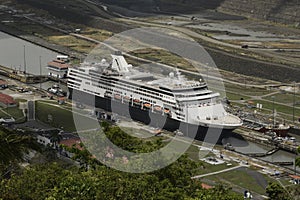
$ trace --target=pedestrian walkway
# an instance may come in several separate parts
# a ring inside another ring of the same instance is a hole
[[[199,175],[192,177],[192,179],[198,179],[204,177],[218,174],[234,170],[242,167],[246,167],[246,165],[240,165],[230,168],[214,172],[205,174]]]

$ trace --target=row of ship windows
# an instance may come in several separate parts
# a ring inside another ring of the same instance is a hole
[[[183,111],[183,108],[177,107],[176,106],[172,107],[174,110]]]
[[[170,99],[170,97],[166,96],[164,96],[161,94],[153,92],[149,90],[141,89],[143,88],[137,88],[126,84],[121,84],[121,85],[126,87],[124,88],[119,86],[118,88],[128,90],[128,88],[130,88],[142,91],[142,92],[146,92],[144,93],[132,91],[130,91],[141,95],[147,96],[152,98],[161,100],[162,99],[157,97],[164,97]],[[81,73],[79,74],[85,75],[84,77],[79,75],[75,75],[75,74],[71,72],[74,70],[71,70],[70,75],[76,76],[81,78],[91,80],[91,79],[88,75]],[[106,82],[99,81],[101,80],[99,78],[96,80],[92,78],[92,81],[97,81],[98,83],[109,84],[111,85],[111,83],[110,81],[102,80]],[[100,84],[94,84],[94,83],[91,85],[95,86],[108,90],[112,91],[112,89],[109,89],[99,85]],[[174,104],[174,103],[167,100],[165,100],[165,102],[170,104]],[[90,85],[89,81],[88,83],[87,81],[86,84]],[[149,95],[149,94],[149,93],[154,95],[155,96]],[[120,83],[119,81],[118,84]]]
[[[185,114],[179,113],[176,112],[177,115],[183,117],[185,117]]]
[[[201,96],[209,94],[211,92],[207,92],[205,93],[196,94],[186,95],[176,95],[177,98],[187,98]]]
[[[82,81],[83,80],[77,79],[73,77],[68,76],[68,80],[71,80],[76,81],[81,83]]]
[[[144,89],[140,87],[136,87],[128,84],[125,84],[121,82],[113,82],[105,81],[97,80],[93,80],[97,82],[97,83],[104,84],[114,84],[122,87],[122,86],[126,89],[138,90],[141,91],[157,96],[163,97],[163,95],[156,92],[153,92],[149,90]],[[97,86],[96,84],[95,86]]]
[[[100,95],[100,93],[86,89],[82,89],[85,91],[93,94]]]
[[[111,80],[107,80],[101,79],[98,77],[92,77],[94,76],[90,77],[89,75],[78,72],[78,74],[84,75],[85,76],[81,76],[73,73],[71,73],[75,71],[71,70],[69,74],[70,75],[76,76],[86,80],[93,81],[104,84],[111,84],[116,83],[115,81]],[[120,81],[118,81],[117,84],[119,85],[126,86],[124,87],[129,88],[143,90],[143,91],[154,95],[163,97],[163,95],[156,92],[153,92],[150,90],[143,89],[138,87],[139,86],[135,87],[134,86],[127,84],[125,84]],[[169,96],[164,96],[167,97]]]
[[[183,120],[185,119],[183,117],[177,116],[178,119]]]
[[[78,83],[76,83],[70,80],[68,80],[68,84],[77,85],[75,86],[80,86],[80,84]]]
[[[122,94],[123,93],[119,90],[115,90],[101,86],[97,86],[100,88],[102,88],[106,90],[113,91],[114,91],[114,93]],[[157,102],[146,98],[142,98],[141,96],[141,100],[145,101],[150,102],[156,103]],[[135,93],[137,94],[141,94],[139,95],[147,96],[149,97],[159,99],[150,95],[145,94],[138,92]],[[69,80],[68,83],[74,85],[80,86],[80,84],[76,83],[73,82]],[[100,93],[98,93],[85,89],[83,90],[86,91],[100,95]],[[165,101],[166,103],[173,104],[172,102],[166,101]],[[159,100],[161,100],[160,97]],[[126,96],[126,93],[125,94]]]
[[[78,89],[79,91],[79,87],[71,84],[68,86],[74,89]]]
[[[161,98],[157,96],[149,95],[148,93],[144,92],[144,93],[142,92],[131,90],[130,89],[118,86],[116,86],[114,87],[122,90],[127,90],[128,92],[132,92],[132,93],[141,95],[156,99],[161,100],[162,100]],[[104,87],[100,85],[92,84],[94,86],[108,90],[110,90],[107,87]],[[115,94],[116,93],[122,94],[122,92],[118,90],[114,90]],[[164,100],[164,102],[171,104],[175,104],[167,100]],[[110,88],[111,92],[112,90]],[[161,94],[160,96],[162,96]]]

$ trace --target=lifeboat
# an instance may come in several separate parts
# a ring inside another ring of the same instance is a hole
[[[149,103],[145,103],[142,105],[146,108],[151,108],[151,104]]]
[[[165,108],[164,111],[164,113],[169,114],[170,112],[171,111],[167,108]]]
[[[123,100],[127,102],[131,101],[130,100],[130,97],[126,96],[124,96]]]
[[[159,111],[160,112],[162,110],[161,106],[157,105],[155,105],[154,108],[155,111]]]
[[[115,99],[120,100],[121,99],[121,95],[119,94],[115,94],[114,97]]]
[[[134,99],[133,102],[134,104],[139,105],[141,104],[139,103],[141,103],[139,99]]]

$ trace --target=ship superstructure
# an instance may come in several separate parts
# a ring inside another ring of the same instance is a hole
[[[112,102],[118,102],[127,106],[140,109],[142,111],[146,111],[172,119],[176,121],[199,126],[229,129],[234,129],[242,125],[242,121],[237,117],[226,112],[223,106],[218,100],[219,94],[209,90],[206,83],[202,81],[189,80],[178,71],[172,72],[166,77],[160,76],[145,72],[139,71],[131,65],[127,63],[125,59],[121,53],[112,54],[112,62],[110,63],[103,59],[101,62],[93,65],[89,64],[84,64],[80,67],[69,68],[68,75],[68,87],[71,93],[75,91],[94,96],[96,97],[96,101],[104,100]]]

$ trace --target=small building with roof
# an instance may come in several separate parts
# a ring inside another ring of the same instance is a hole
[[[292,180],[291,181],[295,184],[300,184],[300,176],[294,175],[288,175],[290,176]]]
[[[17,102],[13,99],[14,98],[10,96],[5,94],[0,93],[0,106],[5,108],[10,107],[15,107],[17,106]]]
[[[7,82],[4,80],[0,79],[0,89],[6,89],[8,86]]]
[[[68,151],[68,148],[72,148],[73,147],[80,150],[83,150],[83,148],[81,144],[82,143],[80,138],[76,137],[70,137],[72,138],[67,138],[60,141],[59,144],[62,148],[63,147],[60,153],[63,155],[64,155],[70,158],[73,157],[74,154]]]
[[[59,60],[57,59],[50,62],[49,62],[47,67],[49,71],[48,75],[52,77],[59,78],[66,78],[68,69],[68,68],[72,66],[63,60]]]

